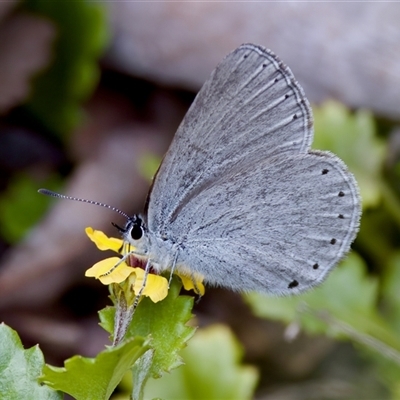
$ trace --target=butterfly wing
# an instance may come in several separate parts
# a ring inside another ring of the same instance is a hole
[[[255,45],[247,44],[241,46],[226,57],[217,67],[201,89],[181,124],[155,178],[147,203],[146,212],[150,231],[166,235],[169,230],[170,223],[180,211],[181,207],[189,201],[221,175],[227,174],[233,167],[250,159],[261,161],[278,155],[304,153],[309,149],[313,137],[311,110],[302,90],[295,80],[290,70],[271,52]]]
[[[357,231],[360,214],[360,204],[356,182],[345,166],[337,157],[325,152],[313,152],[309,150],[313,135],[311,111],[303,92],[290,71],[270,52],[254,45],[243,45],[226,57],[214,71],[199,93],[184,119],[160,167],[148,199],[147,213],[149,231],[179,245],[177,268],[190,270],[202,274],[209,282],[238,290],[256,290],[279,294],[300,292],[320,282],[349,249]]]
[[[205,189],[182,208],[181,212],[171,224],[171,230],[185,232],[177,265],[187,266],[193,271],[200,273],[211,283],[237,290],[255,290],[281,295],[301,292],[323,281],[329,272],[348,251],[358,229],[360,214],[360,202],[356,182],[341,160],[328,152],[311,152],[307,154],[292,155],[241,165]]]

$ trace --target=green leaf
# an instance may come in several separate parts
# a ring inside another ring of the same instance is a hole
[[[382,304],[383,314],[388,322],[395,331],[400,334],[400,258],[400,250],[392,253],[387,266],[383,271],[382,294]]]
[[[196,328],[185,325],[192,319],[193,297],[187,296],[179,296],[182,284],[178,278],[174,278],[170,287],[168,295],[164,300],[158,303],[154,303],[148,298],[143,299],[134,316],[132,323],[128,332],[128,337],[142,336],[143,337],[151,336],[151,347],[155,350],[154,355],[153,364],[150,372],[153,377],[159,377],[165,372],[177,367],[182,364],[181,358],[178,354],[181,349],[186,346],[186,342],[192,337]]]
[[[1,234],[9,243],[13,243],[19,241],[33,225],[37,222],[47,209],[51,199],[38,195],[37,191],[38,187],[42,185],[54,190],[60,185],[60,178],[56,176],[52,176],[45,181],[39,184],[33,180],[29,176],[20,174],[13,177],[10,181],[6,191],[0,199],[0,230]]]
[[[166,400],[171,399],[216,399],[220,400],[227,399],[243,400],[253,398],[253,394],[258,377],[256,369],[250,366],[244,366],[239,363],[242,356],[242,350],[238,342],[227,327],[220,325],[216,325],[197,331],[190,343],[181,353],[185,364],[171,374],[167,374],[158,380],[149,380],[145,390],[145,398],[148,399],[160,397]]]
[[[108,306],[103,309],[99,311],[100,326],[106,331],[110,334],[110,340],[113,340],[112,339],[114,324],[115,307],[111,306]]]
[[[39,384],[38,380],[44,365],[44,359],[40,349],[36,346],[26,350],[24,349],[17,333],[3,323],[0,326],[0,398],[10,400],[62,400],[62,394],[54,391],[48,387]]]
[[[43,370],[43,375],[40,380],[53,388],[69,394],[78,400],[106,400],[110,397],[124,375],[132,366],[135,362],[148,348],[141,337],[128,340],[121,344],[112,348],[108,348],[96,356],[96,358],[87,358],[80,356],[75,356],[65,361],[63,368],[46,365]]]
[[[359,185],[364,208],[376,206],[380,202],[381,192],[380,182],[382,178],[380,175],[384,159],[385,151],[385,145],[376,135],[376,130],[372,114],[366,111],[358,111],[353,114],[340,103],[330,101],[325,103],[320,107],[313,107],[315,126],[315,135],[313,145],[313,149],[328,150],[339,156],[348,166],[350,170],[354,174]]]
[[[154,362],[154,353],[156,352],[152,349],[147,351],[136,363],[132,370],[132,394],[131,396],[132,400],[139,400],[143,399],[143,394],[145,386],[147,382],[150,377],[150,372]]]
[[[141,393],[144,385],[149,376],[156,378],[176,367],[183,363],[178,353],[185,345],[195,332],[195,328],[186,325],[188,321],[192,318],[193,298],[188,296],[179,296],[182,284],[178,278],[173,278],[168,295],[162,302],[154,303],[148,298],[144,298],[139,304],[127,333],[126,338],[134,337],[138,336],[143,337],[150,338],[149,346],[154,352],[142,356],[145,358],[138,361],[133,368],[133,374],[134,380],[138,386],[135,387],[135,393]],[[108,307],[100,312],[101,326],[111,334],[113,331],[114,315],[115,311],[114,307]],[[147,369],[148,373],[143,376],[143,368]]]
[[[362,259],[353,251],[342,264],[333,271],[327,281],[319,287],[302,295],[283,298],[270,298],[256,293],[247,295],[247,299],[256,314],[261,317],[275,319],[290,323],[298,324],[307,332],[313,334],[323,333],[338,338],[346,337],[373,349],[386,356],[400,363],[400,341],[398,337],[378,313],[376,308],[378,288],[376,280],[366,275],[366,268]]]
[[[139,156],[138,161],[138,169],[141,176],[151,182],[159,167],[161,161],[160,157],[151,153],[144,153]]]
[[[25,0],[24,7],[28,10],[50,19],[55,25],[58,31],[58,36],[54,48],[53,63],[50,68],[40,75],[34,83],[32,94],[27,106],[32,113],[37,116],[48,129],[59,134],[65,134],[72,130],[81,120],[81,104],[92,92],[99,79],[100,73],[98,61],[108,40],[105,8],[101,5],[83,0],[67,1]]]
[[[155,350],[156,355],[154,359],[154,364],[151,370],[151,374],[155,377],[161,376],[163,372],[169,371],[182,364],[178,353],[194,333],[196,328],[185,325],[192,318],[193,298],[189,296],[179,296],[182,285],[179,279],[174,277],[171,284],[167,297],[162,301],[154,304],[149,298],[145,297],[139,304],[127,333],[126,338],[139,336],[144,337],[151,337],[150,347]],[[115,307],[107,307],[100,312],[101,326],[112,335],[113,332]]]

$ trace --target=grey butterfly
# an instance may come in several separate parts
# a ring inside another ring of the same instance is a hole
[[[147,199],[144,216],[130,217],[123,232],[125,241],[135,246],[135,253],[148,259],[146,268],[161,272],[172,269],[188,274],[201,274],[208,283],[240,291],[255,291],[283,295],[302,292],[322,282],[331,270],[348,252],[358,230],[361,211],[360,199],[355,179],[341,160],[329,152],[309,150],[313,137],[313,126],[311,109],[302,89],[289,69],[270,51],[252,44],[245,44],[230,53],[215,69],[200,91],[183,120],[157,172]]]

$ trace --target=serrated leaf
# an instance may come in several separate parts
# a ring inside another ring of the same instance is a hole
[[[106,331],[110,334],[110,340],[112,340],[113,331],[114,325],[115,307],[111,306],[106,306],[106,307],[98,312],[100,321],[99,325]]]
[[[149,375],[155,377],[160,377],[163,373],[179,366],[182,362],[178,353],[185,345],[195,332],[195,328],[186,325],[188,321],[192,318],[193,298],[188,296],[179,296],[182,284],[179,279],[173,278],[168,295],[163,301],[154,304],[150,299],[144,298],[140,303],[136,311],[126,336],[127,338],[139,336],[152,338],[148,345],[154,350],[154,356],[150,367],[148,376],[140,382],[144,384]],[[109,332],[113,332],[114,314],[115,310],[112,306],[100,311],[101,326]],[[138,366],[134,366],[133,371],[134,376],[140,374],[134,370]]]
[[[25,0],[24,7],[29,10],[47,18],[54,23],[58,32],[58,37],[54,46],[53,62],[50,68],[42,73],[34,82],[32,94],[27,106],[41,121],[48,129],[59,134],[64,134],[69,132],[77,125],[81,118],[81,104],[92,92],[99,79],[100,71],[98,64],[98,60],[108,40],[105,8],[100,4],[83,0],[67,1]]]
[[[44,363],[43,355],[38,346],[25,350],[17,333],[2,322],[0,325],[0,398],[10,400],[62,400],[62,394],[55,391],[48,387],[39,384],[38,379],[41,374]]]
[[[151,334],[151,346],[155,351],[153,362],[150,372],[153,377],[160,377],[163,373],[177,367],[183,363],[178,353],[182,348],[186,346],[186,342],[192,337],[196,328],[185,325],[192,319],[193,297],[187,296],[179,296],[181,289],[181,284],[178,278],[174,278],[171,285],[167,298],[159,303],[153,303],[149,298],[144,298],[134,317],[128,332],[128,337],[134,337],[138,335],[144,337]]]
[[[376,206],[381,198],[380,176],[385,154],[385,145],[377,136],[372,114],[366,111],[358,111],[353,114],[340,103],[332,101],[328,101],[319,107],[313,107],[315,126],[315,135],[312,147],[315,149],[325,150],[329,150],[340,157],[354,174],[359,185],[364,208]]]
[[[238,342],[229,329],[222,325],[216,325],[197,331],[190,343],[181,353],[185,364],[177,370],[165,375],[160,380],[150,380],[145,390],[145,399],[151,399],[159,397],[165,400],[180,399],[216,399],[220,400],[227,399],[239,400],[252,398],[258,376],[256,369],[250,366],[244,366],[239,363],[242,356],[242,350]]]
[[[46,365],[43,370],[43,375],[40,380],[53,388],[69,394],[77,400],[106,400],[110,397],[124,375],[132,366],[135,362],[148,348],[141,337],[133,338],[115,347],[108,348],[97,355],[96,358],[88,358],[80,356],[75,356],[65,361],[65,367],[55,367]]]
[[[275,319],[290,323],[297,323],[307,332],[313,334],[326,334],[336,337],[346,337],[371,347],[390,358],[400,361],[400,341],[376,310],[378,288],[376,280],[366,275],[365,263],[354,251],[342,264],[333,271],[326,282],[319,287],[304,294],[297,296],[282,298],[271,298],[254,293],[245,296],[257,316]]]

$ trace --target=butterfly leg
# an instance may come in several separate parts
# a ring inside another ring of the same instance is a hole
[[[140,253],[133,250],[129,250],[126,254],[122,256],[120,260],[108,271],[101,275],[100,275],[101,277],[110,275],[119,265],[127,260],[131,255],[135,255],[143,257],[147,257],[147,254]]]
[[[175,254],[171,268],[170,276],[169,278],[168,285],[168,289],[170,288],[171,280],[172,282],[172,277],[176,267],[178,257],[179,249],[177,249],[175,253]]]
[[[137,304],[138,306],[139,301],[147,282],[147,278],[150,270],[151,263],[151,259],[149,257],[147,260],[145,269],[144,274],[143,283],[137,295],[136,296],[133,307],[133,310],[136,310]]]

